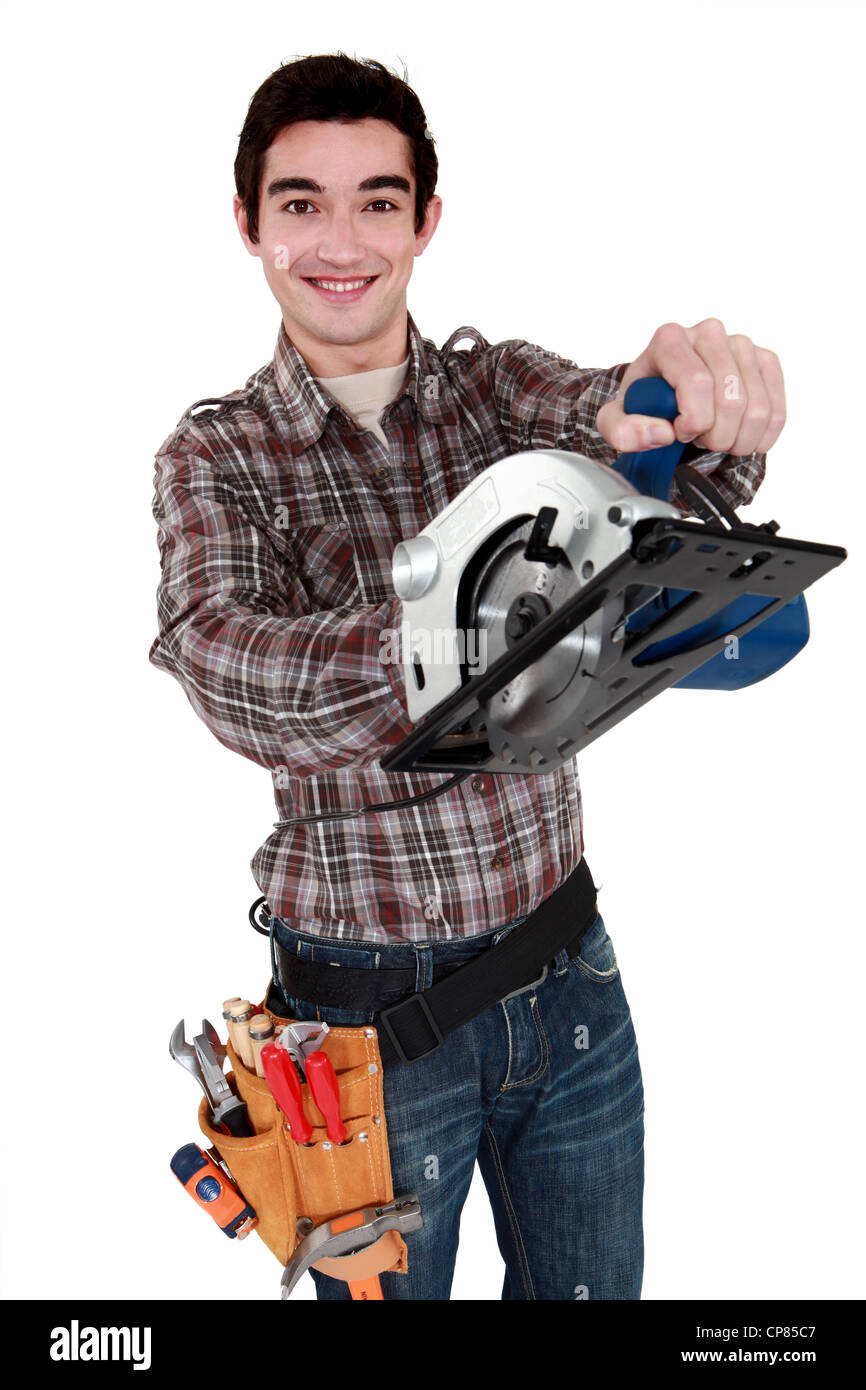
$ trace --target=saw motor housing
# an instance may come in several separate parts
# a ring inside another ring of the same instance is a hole
[[[572,452],[536,450],[513,455],[486,468],[418,535],[397,545],[393,557],[393,584],[402,601],[401,652],[408,713],[415,724],[520,642],[525,634],[576,594],[632,546],[632,526],[641,521],[681,517],[671,504],[641,493],[614,469]],[[659,585],[633,590],[626,603],[616,595],[483,704],[464,730],[447,735],[449,744],[486,737],[494,758],[485,761],[486,771],[546,771],[567,759],[583,701],[596,672],[609,664],[611,645],[622,639],[628,614],[660,593]]]

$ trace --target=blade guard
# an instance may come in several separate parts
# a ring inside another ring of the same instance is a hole
[[[752,685],[779,670],[805,646],[810,634],[807,606],[802,593],[736,641],[736,646],[718,652],[671,688],[710,689],[737,689]],[[667,502],[684,447],[681,441],[657,449],[621,454],[612,467],[642,494]],[[760,611],[765,602],[758,595],[744,594],[709,620],[648,648],[637,663],[648,662],[697,646],[736,628],[738,623]],[[625,394],[624,409],[627,414],[642,414],[674,421],[679,411],[674,389],[661,377],[646,377],[632,383]],[[626,633],[640,632],[662,614],[671,610],[688,591],[665,589],[631,616],[626,625]]]

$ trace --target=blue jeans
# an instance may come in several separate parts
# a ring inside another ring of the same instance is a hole
[[[425,1226],[407,1236],[408,1274],[386,1273],[380,1276],[384,1299],[448,1300],[458,1244],[459,1221],[477,1159],[491,1202],[499,1247],[505,1266],[502,1300],[638,1300],[643,1263],[643,1090],[636,1040],[612,944],[600,913],[582,940],[579,960],[560,952],[542,985],[492,1007],[446,1038],[439,1050],[416,1062],[385,1067],[384,1096],[395,1195],[415,1191],[421,1203]],[[440,963],[468,959],[493,946],[526,918],[469,940],[421,945],[375,946],[356,941],[333,943],[296,932],[274,917],[271,939],[303,959],[358,968],[416,968],[417,990],[431,987]],[[283,996],[275,984],[268,1003],[281,1015],[356,1027],[371,1022],[373,1015]],[[319,1301],[351,1298],[346,1283],[313,1270]]]

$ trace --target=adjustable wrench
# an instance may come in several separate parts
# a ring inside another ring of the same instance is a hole
[[[169,1049],[172,1058],[191,1073],[201,1087],[210,1107],[214,1128],[239,1137],[249,1137],[254,1133],[248,1117],[246,1104],[232,1090],[223,1072],[223,1061],[227,1052],[212,1025],[206,1020],[202,1021],[202,1034],[195,1037],[192,1045],[186,1041],[183,1018],[172,1032]]]

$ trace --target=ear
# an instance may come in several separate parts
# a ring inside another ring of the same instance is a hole
[[[253,256],[260,257],[260,246],[250,240],[246,210],[240,196],[236,194],[233,198],[233,209],[236,222],[242,239],[249,253]]]
[[[440,219],[442,210],[442,199],[437,195],[433,195],[428,202],[425,213],[425,219],[421,229],[415,236],[415,257],[421,255],[432,238]]]

